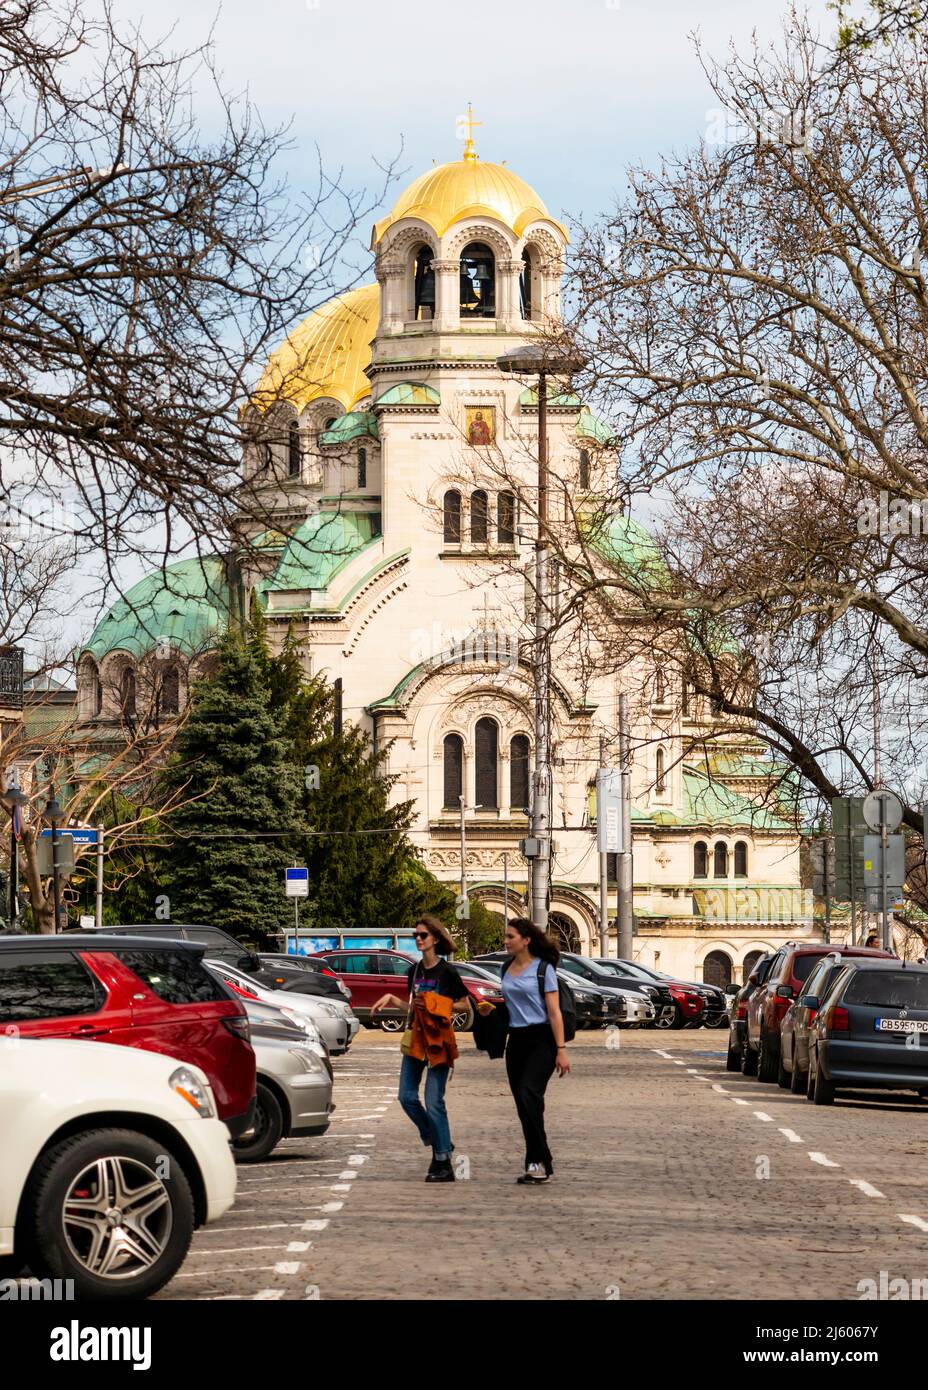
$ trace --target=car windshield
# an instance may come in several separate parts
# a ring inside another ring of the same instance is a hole
[[[601,970],[616,976],[630,977],[643,982],[653,982],[654,977],[644,969],[634,964],[618,961],[600,961],[596,963]]]
[[[792,963],[792,971],[794,978],[801,982],[807,980],[813,971],[822,961],[822,954],[797,954]]]
[[[854,970],[844,994],[842,1002],[878,1008],[913,1008],[928,1011],[928,973],[901,969],[882,971]]]

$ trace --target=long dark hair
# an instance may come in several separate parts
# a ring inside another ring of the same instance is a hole
[[[508,925],[518,932],[520,936],[528,940],[529,953],[533,956],[541,959],[555,967],[559,964],[560,953],[554,941],[528,919],[524,918],[511,919]]]
[[[447,956],[452,955],[456,948],[452,938],[443,924],[436,916],[429,914],[423,914],[417,920],[415,925],[425,927],[435,939],[436,943],[434,949],[439,956]]]

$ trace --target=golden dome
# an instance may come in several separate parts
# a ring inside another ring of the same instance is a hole
[[[380,287],[375,283],[348,292],[333,299],[309,315],[271,356],[255,395],[255,405],[264,410],[277,400],[290,401],[298,411],[315,399],[328,396],[339,401],[348,412],[364,397],[370,394],[371,384],[364,371],[371,361],[371,342],[376,333],[380,314]]]
[[[518,237],[533,220],[545,219],[553,223],[567,240],[567,230],[550,215],[536,192],[505,165],[483,162],[467,152],[464,159],[431,168],[412,183],[400,197],[389,215],[376,223],[373,231],[372,248],[378,244],[389,227],[402,218],[415,217],[425,221],[440,236],[454,223],[473,216],[487,216],[502,222]]]

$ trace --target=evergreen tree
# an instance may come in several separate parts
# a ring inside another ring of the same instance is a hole
[[[178,736],[174,753],[163,774],[165,791],[182,791],[187,803],[172,813],[168,827],[169,844],[161,874],[170,895],[171,920],[208,923],[243,939],[260,941],[290,925],[292,909],[284,894],[284,869],[292,862],[294,835],[300,823],[302,792],[294,764],[294,751],[272,702],[263,636],[252,623],[245,632],[229,631],[219,648],[216,674],[193,684],[189,716]]]

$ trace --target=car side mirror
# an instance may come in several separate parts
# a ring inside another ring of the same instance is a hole
[[[727,984],[724,989],[724,993],[727,995],[732,996],[738,993],[741,987],[736,983],[732,981]]]
[[[776,995],[781,998],[793,998],[793,991],[791,987],[787,985],[780,985],[776,987]]]
[[[820,1002],[818,997],[812,994],[805,994],[800,997],[798,1002],[800,1007],[814,1010],[818,1010]]]
[[[238,969],[246,973],[254,973],[262,969],[261,963],[257,954],[250,952],[245,952],[236,963]]]

